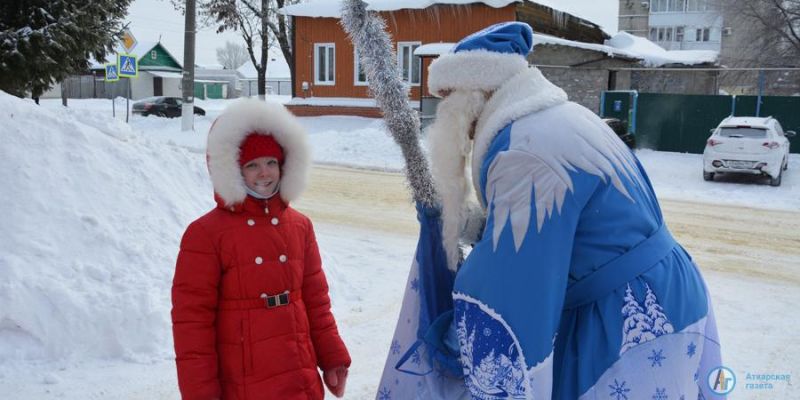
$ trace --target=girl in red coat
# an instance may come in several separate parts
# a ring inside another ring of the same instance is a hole
[[[327,286],[311,220],[288,205],[304,190],[310,161],[304,130],[293,116],[281,105],[255,100],[241,100],[231,105],[215,122],[208,135],[207,162],[218,206],[190,224],[183,236],[172,288],[172,319],[179,387],[183,400],[212,400],[323,399],[324,392],[318,369],[322,370],[325,384],[336,397],[343,396],[350,359],[331,312]]]

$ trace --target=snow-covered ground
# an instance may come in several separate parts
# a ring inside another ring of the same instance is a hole
[[[0,207],[0,321],[0,399],[177,399],[169,314],[169,291],[179,239],[186,225],[213,205],[205,164],[206,131],[229,101],[198,101],[208,114],[195,119],[195,132],[180,132],[180,120],[133,116],[124,123],[124,101],[117,101],[117,120],[112,119],[111,100],[72,100],[65,110],[58,100],[44,100],[41,107],[0,92],[0,184],[4,189]],[[316,221],[317,231],[338,324],[354,358],[346,399],[372,399],[390,340],[416,238],[405,233],[389,233]],[[712,272],[705,274],[715,298],[728,365],[762,373],[798,373],[800,355],[790,333],[798,330],[795,306],[800,300],[796,280],[782,283]],[[792,154],[781,188],[739,179],[714,182],[702,181],[700,155],[637,151],[660,198],[800,212],[800,156]],[[402,157],[379,120],[350,117],[302,118],[310,133],[315,162],[393,171],[402,169]],[[788,391],[766,393],[765,398],[799,398]],[[764,332],[762,343],[750,342],[752,330]],[[753,392],[733,398],[763,398]]]

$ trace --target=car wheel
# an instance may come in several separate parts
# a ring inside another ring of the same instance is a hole
[[[770,180],[770,185],[776,187],[781,185],[782,177],[782,171],[779,171],[779,173],[777,177],[771,177]]]
[[[703,175],[703,179],[706,181],[713,181],[714,175],[714,173],[712,172],[705,172],[704,170]]]
[[[784,163],[783,168],[784,171],[788,169],[788,159],[789,158],[785,159]]]

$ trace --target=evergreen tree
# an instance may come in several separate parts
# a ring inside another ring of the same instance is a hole
[[[645,284],[647,292],[646,291],[645,306],[648,315],[653,322],[652,329],[653,334],[657,337],[666,334],[675,332],[673,327],[664,313],[662,308],[658,303],[655,295],[647,283]]]
[[[3,0],[0,4],[0,90],[22,97],[29,93],[35,98],[68,76],[88,70],[90,58],[102,60],[111,52],[124,27],[122,23],[131,0]]]
[[[635,346],[653,339],[656,337],[652,332],[652,326],[653,322],[644,311],[637,301],[632,292],[630,285],[628,285],[624,299],[625,303],[622,309],[622,313],[625,318],[623,325],[623,343],[619,354],[621,354]]]

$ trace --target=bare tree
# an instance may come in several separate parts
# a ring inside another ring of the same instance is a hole
[[[268,51],[277,42],[289,66],[293,80],[294,76],[293,59],[293,51],[290,40],[291,36],[291,28],[290,17],[279,13],[279,9],[287,5],[298,3],[300,0],[203,0],[201,7],[202,13],[207,19],[207,24],[216,24],[219,33],[229,30],[238,31],[244,40],[246,49],[252,63],[258,74],[258,91],[260,96],[266,95],[266,71],[269,58]]]
[[[217,61],[226,69],[235,70],[241,66],[249,60],[249,56],[245,47],[245,46],[228,41],[227,40],[225,46],[216,49]]]
[[[735,66],[748,66],[783,67],[796,66],[800,65],[800,0],[716,0],[719,8],[723,13],[726,27],[731,28],[729,41],[733,43],[728,48],[723,50],[726,60],[722,61]]]

